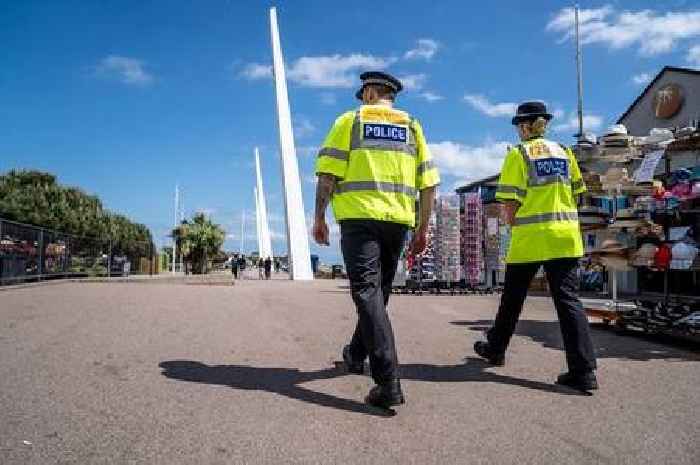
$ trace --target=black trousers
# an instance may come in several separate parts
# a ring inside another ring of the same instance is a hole
[[[372,377],[377,384],[384,384],[398,377],[398,362],[393,331],[386,309],[391,292],[392,283],[406,236],[407,227],[399,224],[372,220],[346,220],[341,222],[341,247],[351,287],[352,297],[358,311],[358,322],[350,343],[350,354],[354,361],[362,361],[369,356]]]
[[[516,264],[507,264],[504,289],[494,326],[486,333],[488,341],[495,353],[504,353],[515,330],[530,283],[542,265],[544,267],[555,307],[557,312],[569,369],[572,373],[582,373],[592,371],[597,367],[587,319],[577,293],[578,286],[577,271],[578,258],[566,258],[534,263]]]

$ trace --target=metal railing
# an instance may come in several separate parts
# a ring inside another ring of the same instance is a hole
[[[0,285],[70,277],[93,277],[127,276],[131,274],[151,274],[158,273],[160,267],[152,242],[131,241],[126,243],[114,241],[110,238],[99,238],[73,235],[45,228],[20,223],[0,218]]]

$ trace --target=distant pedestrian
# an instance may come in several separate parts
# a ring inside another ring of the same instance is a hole
[[[265,279],[268,280],[271,278],[272,264],[272,259],[269,257],[267,257],[264,262],[264,265]]]
[[[257,262],[258,273],[259,275],[259,279],[263,279],[264,277],[264,261],[262,257],[260,257]]]
[[[244,277],[244,271],[246,268],[247,264],[245,256],[242,253],[238,261],[239,265],[239,271],[241,275],[241,279],[245,278]]]
[[[279,259],[275,258],[274,263],[274,267],[275,273],[279,273],[280,269],[280,263]]]
[[[231,269],[234,281],[238,279],[239,269],[240,265],[239,261],[239,257],[236,253],[231,259]]]

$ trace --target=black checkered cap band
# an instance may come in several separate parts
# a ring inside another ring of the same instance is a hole
[[[374,84],[383,85],[388,87],[394,91],[394,92],[398,92],[398,89],[396,85],[392,82],[388,80],[384,79],[375,78],[371,78],[369,79],[363,80],[363,88],[365,85]]]

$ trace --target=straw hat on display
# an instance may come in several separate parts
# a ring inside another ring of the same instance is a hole
[[[625,245],[616,239],[607,239],[602,242],[600,247],[591,252],[591,256],[608,268],[617,271],[625,271],[630,270],[629,261],[629,247]]]

